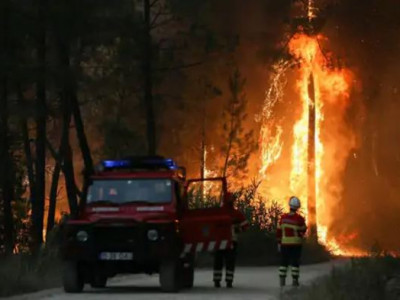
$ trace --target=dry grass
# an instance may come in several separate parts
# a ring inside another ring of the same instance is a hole
[[[0,297],[31,292],[53,287],[60,285],[60,274],[59,263],[56,261],[41,261],[41,258],[37,259],[31,257],[19,256],[10,257],[1,261],[0,272]]]
[[[283,299],[304,300],[317,300],[321,299],[328,300],[371,300],[400,299],[397,291],[389,288],[388,284],[391,279],[395,278],[400,270],[400,260],[389,256],[384,257],[374,257],[357,259],[353,259],[349,265],[343,268],[337,269],[333,269],[330,275],[322,278],[314,282],[312,286],[302,288],[297,291],[289,292]]]
[[[37,255],[21,254],[11,256],[0,259],[0,297],[4,297],[19,294],[33,292],[62,285],[61,284],[61,262],[58,253],[58,247],[52,241],[47,244]]]

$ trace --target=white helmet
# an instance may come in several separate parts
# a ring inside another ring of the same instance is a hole
[[[289,201],[289,204],[290,208],[295,210],[299,209],[301,205],[300,201],[297,197],[293,196],[292,196]]]

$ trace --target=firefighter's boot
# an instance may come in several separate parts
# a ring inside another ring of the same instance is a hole
[[[227,288],[233,288],[233,282],[231,281],[227,281],[226,284]]]
[[[214,287],[219,288],[221,287],[220,281],[214,281]]]
[[[280,287],[284,287],[286,284],[286,277],[280,276]]]

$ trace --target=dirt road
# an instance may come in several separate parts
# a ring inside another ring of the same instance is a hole
[[[217,299],[222,300],[247,299],[245,300],[268,299],[279,299],[280,290],[278,286],[277,267],[261,267],[257,268],[238,268],[233,289],[228,289],[224,287],[219,289],[214,288],[212,284],[212,270],[197,270],[195,280],[195,285],[194,289],[181,291],[179,294],[165,294],[160,291],[159,287],[158,276],[153,276],[139,275],[117,278],[111,281],[106,289],[101,289],[95,290],[85,286],[85,292],[81,294],[66,294],[60,289],[55,289],[43,291],[37,293],[9,298],[9,300],[34,300],[38,299],[55,300],[121,300],[127,299],[144,300],[154,300],[158,299],[167,300],[177,299],[184,300],[200,300],[198,299],[212,300]],[[319,277],[329,273],[333,266],[342,266],[346,261],[336,261],[328,263],[305,266],[301,268],[301,283],[308,284]]]

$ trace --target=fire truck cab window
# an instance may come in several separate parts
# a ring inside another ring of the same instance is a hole
[[[114,180],[94,180],[88,191],[87,203],[102,202],[111,202],[114,204],[119,204],[141,202],[141,203],[145,202],[151,204],[157,204],[168,203],[172,201],[173,189],[173,182],[169,179],[118,179]]]

